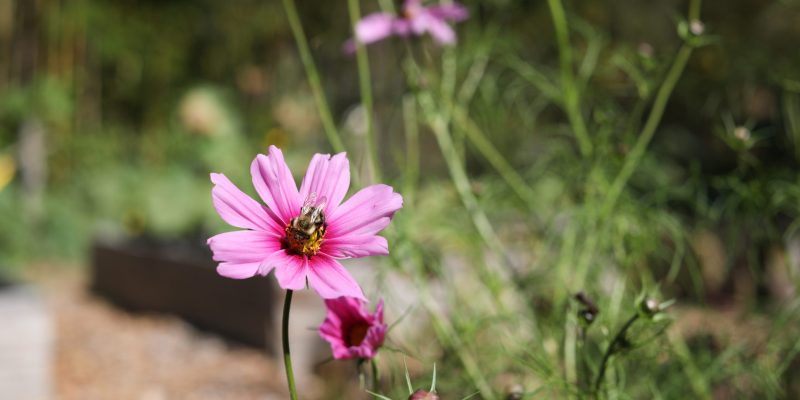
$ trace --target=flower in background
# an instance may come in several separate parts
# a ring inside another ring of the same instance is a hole
[[[369,313],[366,302],[356,298],[346,297],[341,297],[336,299],[326,300],[327,315],[325,320],[319,329],[321,337],[330,343],[334,359],[349,359],[353,358],[370,359],[376,356],[378,350],[383,344],[387,328],[383,316],[383,301],[379,301],[373,314]]]
[[[298,290],[309,286],[325,299],[347,296],[364,299],[361,288],[349,273],[337,260],[342,259],[388,254],[388,245],[386,239],[376,234],[388,225],[396,211],[402,207],[402,197],[389,186],[380,184],[365,187],[343,203],[350,181],[349,162],[344,152],[333,156],[321,154],[314,155],[299,190],[280,150],[274,146],[270,146],[268,155],[259,154],[250,165],[253,184],[266,207],[242,192],[222,174],[211,173],[213,203],[219,215],[229,224],[242,229],[213,236],[208,241],[214,260],[220,262],[216,270],[222,276],[238,279],[267,274],[273,270],[280,286],[285,289]]]
[[[382,12],[370,14],[362,18],[355,26],[355,39],[361,43],[368,44],[382,40],[393,35],[404,37],[415,35],[420,36],[426,33],[430,33],[434,40],[440,45],[450,45],[456,43],[456,34],[447,22],[459,22],[468,18],[468,12],[465,7],[455,2],[427,7],[422,5],[422,0],[405,0],[400,16]]]

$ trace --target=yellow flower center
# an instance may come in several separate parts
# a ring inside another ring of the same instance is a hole
[[[309,256],[315,255],[319,252],[326,231],[324,223],[315,223],[302,218],[303,216],[292,219],[285,229],[285,248],[295,254]]]

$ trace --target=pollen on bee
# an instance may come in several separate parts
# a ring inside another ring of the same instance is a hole
[[[310,256],[316,255],[319,251],[325,235],[325,224],[323,223],[309,225],[307,221],[303,221],[302,216],[297,218],[292,219],[285,229],[285,235],[284,248],[295,254]]]

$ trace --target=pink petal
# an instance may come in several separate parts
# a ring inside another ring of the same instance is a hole
[[[362,43],[367,44],[373,43],[384,39],[391,35],[393,24],[396,18],[394,15],[386,13],[374,13],[364,17],[355,25],[355,38]]]
[[[252,262],[248,263],[220,263],[217,268],[217,273],[222,276],[233,279],[246,279],[254,276],[259,272],[260,262]]]
[[[369,322],[369,317],[368,310],[366,310],[366,302],[359,298],[344,296],[325,300],[325,305],[329,312],[328,316],[339,323],[346,322]]]
[[[349,272],[337,261],[323,254],[318,254],[310,260],[308,279],[310,285],[322,298],[329,299],[344,296],[357,298],[366,301],[361,288]]]
[[[462,5],[454,2],[452,3],[432,6],[428,7],[428,12],[436,18],[458,22],[465,20],[469,17],[469,11]]]
[[[325,214],[330,215],[339,205],[349,189],[350,179],[349,162],[345,153],[340,153],[332,156],[325,154],[317,154],[312,158],[305,176],[302,182],[299,194],[301,199],[307,199],[310,194],[315,194],[317,201],[325,199]]]
[[[269,146],[269,156],[258,154],[251,165],[252,180],[257,192],[270,209],[275,212],[280,219],[281,224],[285,226],[291,219],[299,214],[301,203],[295,182],[284,160],[281,150],[274,146]]]
[[[402,37],[407,37],[411,35],[412,31],[411,24],[408,20],[404,19],[398,19],[393,22],[392,28],[393,34]]]
[[[410,31],[417,35],[421,35],[425,33],[428,29],[428,27],[433,19],[425,10],[418,11],[413,18],[407,19],[410,25]]]
[[[431,35],[433,37],[434,41],[442,45],[453,45],[456,41],[456,35],[453,29],[444,20],[432,17],[426,24],[426,29]]]
[[[280,249],[280,237],[268,232],[244,230],[246,231],[235,231],[219,234],[208,239],[207,243],[210,247],[213,253],[213,260],[221,262],[246,263],[256,262],[260,263],[271,254]]]
[[[280,287],[289,290],[300,290],[305,288],[309,270],[308,265],[308,261],[306,257],[293,255],[289,254],[284,251],[280,251],[273,254],[270,260],[270,264],[275,268],[275,275]]]
[[[376,306],[374,314],[374,321],[378,323],[383,324],[384,320],[384,302],[382,298],[381,300],[379,300]]]
[[[269,212],[263,206],[241,191],[226,177],[222,174],[211,173],[210,177],[215,186],[212,190],[212,198],[214,206],[221,218],[229,224],[236,227],[247,229],[269,231],[282,230],[274,214]]]
[[[391,186],[379,184],[366,187],[358,192],[342,204],[327,218],[328,224],[328,230],[326,234],[326,240],[333,239],[347,235],[356,236],[374,235],[385,227],[390,221],[395,212],[402,207],[403,201],[402,196],[394,192]]]
[[[337,259],[346,258],[356,258],[377,255],[388,255],[388,244],[385,238],[373,235],[357,236],[348,235],[331,239],[326,239],[323,243],[321,251],[330,256]]]
[[[347,348],[344,345],[344,340],[342,337],[342,323],[335,314],[329,312],[323,323],[319,328],[320,336],[331,344],[334,350],[334,357],[338,358],[336,352],[337,348]]]
[[[376,356],[379,348],[383,345],[386,331],[386,326],[371,326],[361,345],[356,349],[360,357],[365,358],[372,358]]]

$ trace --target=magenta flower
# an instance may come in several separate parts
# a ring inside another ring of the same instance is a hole
[[[349,273],[337,260],[342,259],[388,254],[388,245],[386,239],[376,234],[388,225],[395,212],[402,207],[403,198],[388,185],[374,185],[364,188],[342,204],[350,183],[349,162],[344,152],[333,156],[321,154],[314,155],[299,190],[280,150],[270,145],[269,155],[258,154],[251,164],[252,183],[266,207],[242,192],[222,174],[211,173],[213,203],[218,213],[228,224],[243,229],[213,236],[208,241],[214,260],[219,262],[217,273],[228,278],[243,279],[257,275],[266,275],[273,270],[280,286],[285,289],[298,290],[309,286],[325,299],[347,296],[364,299],[361,288]]]
[[[373,314],[370,314],[366,306],[366,302],[356,298],[346,297],[326,300],[327,315],[325,320],[319,329],[320,336],[331,344],[334,359],[349,359],[353,358],[370,359],[376,356],[378,350],[383,344],[387,328],[383,318],[383,300],[379,301]]]
[[[434,40],[440,45],[450,45],[456,43],[456,34],[447,21],[458,22],[468,19],[468,12],[465,7],[455,2],[427,7],[422,5],[422,0],[405,0],[400,16],[381,12],[368,15],[362,18],[355,26],[355,36],[358,41],[365,44],[377,42],[393,35],[404,37],[415,35],[420,36],[426,33],[430,33]]]

